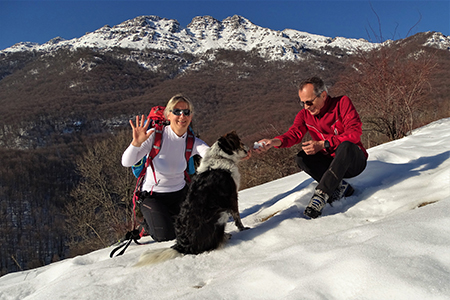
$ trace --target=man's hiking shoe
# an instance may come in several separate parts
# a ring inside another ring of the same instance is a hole
[[[304,212],[304,215],[311,218],[316,218],[320,216],[322,212],[322,210],[325,206],[329,197],[328,195],[324,193],[320,190],[316,190],[314,194]]]
[[[328,200],[328,204],[329,202],[330,204],[335,201],[337,201],[343,198],[343,197],[347,197],[351,196],[354,192],[354,190],[352,186],[347,182],[344,180],[342,180],[338,187],[336,189]]]

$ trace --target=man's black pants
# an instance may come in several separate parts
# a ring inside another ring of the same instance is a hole
[[[319,189],[331,197],[331,196],[343,178],[351,178],[360,174],[365,168],[367,163],[367,159],[361,149],[355,144],[347,141],[340,144],[335,151],[335,157],[319,152],[313,155],[308,155],[303,151],[299,152],[296,157],[296,162],[299,167],[319,183],[316,189]]]

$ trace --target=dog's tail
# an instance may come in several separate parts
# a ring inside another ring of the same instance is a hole
[[[172,248],[162,248],[160,249],[153,249],[145,251],[140,257],[138,262],[133,266],[137,267],[141,267],[147,265],[154,264],[162,262],[182,256],[183,255],[176,250]]]

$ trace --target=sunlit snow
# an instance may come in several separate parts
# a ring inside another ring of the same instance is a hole
[[[252,229],[239,233],[230,220],[226,230],[234,235],[224,248],[197,256],[189,255],[158,264],[139,268],[132,266],[146,249],[170,247],[174,242],[155,243],[147,236],[145,245],[132,244],[122,257],[109,258],[111,247],[28,271],[11,273],[0,278],[0,300],[93,299],[97,300],[126,299],[378,299],[450,299],[450,118],[437,121],[415,131],[408,137],[369,149],[368,168],[359,176],[348,181],[357,189],[354,195],[325,208],[323,216],[313,220],[304,218],[302,213],[309,200],[316,183],[302,172],[259,186],[239,192],[241,214],[244,224]]]

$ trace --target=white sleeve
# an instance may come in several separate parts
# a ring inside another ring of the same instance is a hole
[[[197,154],[201,156],[203,158],[206,152],[210,147],[202,140],[198,138],[195,138],[192,155],[193,156]]]
[[[122,165],[125,167],[130,167],[132,166],[141,160],[145,155],[149,154],[152,148],[154,139],[154,134],[152,134],[140,147],[136,147],[131,144],[128,147],[124,152],[122,156]]]

